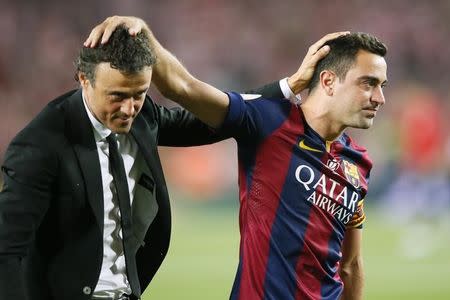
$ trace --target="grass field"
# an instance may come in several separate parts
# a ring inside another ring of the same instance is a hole
[[[173,214],[173,233],[170,251],[163,265],[144,295],[144,300],[159,299],[209,300],[213,299],[228,299],[237,264],[238,250],[238,228],[237,213],[229,209],[219,214],[215,214],[208,210],[175,207]],[[382,219],[375,211],[371,211],[365,227],[364,252],[366,279],[365,299],[406,299],[410,300],[421,299],[450,299],[450,232],[445,229],[440,229],[435,226],[394,226]]]

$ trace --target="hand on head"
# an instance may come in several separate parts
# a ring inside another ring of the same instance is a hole
[[[288,78],[288,83],[292,91],[297,94],[307,88],[308,84],[312,77],[314,73],[315,68],[318,62],[328,54],[330,50],[330,46],[324,44],[329,41],[339,37],[351,33],[348,31],[342,31],[328,34],[324,36],[318,41],[309,47],[308,51],[301,64],[298,70],[293,75]]]
[[[111,35],[118,26],[123,24],[128,30],[131,36],[135,36],[142,31],[148,30],[146,23],[141,19],[135,17],[123,16],[113,16],[107,18],[100,24],[95,27],[94,28],[89,35],[89,36],[83,44],[86,47],[95,48],[99,43],[103,44],[107,43]]]

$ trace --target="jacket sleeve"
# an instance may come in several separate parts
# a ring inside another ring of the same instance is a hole
[[[11,144],[8,148],[2,168],[4,183],[3,188],[0,192],[0,299],[25,299],[24,271],[22,265],[22,260],[26,257],[31,244],[35,238],[37,230],[49,206],[51,195],[51,186],[55,176],[56,160],[52,158],[49,152],[19,136]]]

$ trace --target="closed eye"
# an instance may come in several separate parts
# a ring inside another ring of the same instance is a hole
[[[128,95],[126,93],[118,92],[112,92],[108,94],[110,95],[109,96],[115,101],[117,101],[127,98]]]
[[[140,99],[144,97],[145,97],[146,93],[146,91],[141,91],[137,93],[134,95],[135,100],[136,99]]]
[[[143,99],[143,97],[145,97],[147,90],[143,90],[138,92],[133,95],[128,93],[120,92],[114,91],[116,92],[111,92],[108,94],[112,101],[115,102],[119,102],[125,99],[132,98],[139,101]]]

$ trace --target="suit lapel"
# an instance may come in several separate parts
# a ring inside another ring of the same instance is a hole
[[[92,127],[83,103],[81,90],[79,90],[68,99],[69,108],[66,111],[71,140],[84,178],[86,189],[86,196],[92,208],[98,224],[103,234],[104,213],[103,192],[100,164]]]
[[[136,141],[143,156],[145,161],[147,164],[154,178],[156,183],[163,183],[163,178],[161,172],[160,164],[158,156],[155,138],[151,133],[151,131],[149,127],[145,121],[144,117],[141,112],[135,119],[131,129],[131,133]]]
[[[154,180],[155,186],[155,196],[158,207],[156,215],[149,227],[145,235],[144,241],[146,244],[137,251],[136,258],[140,276],[141,283],[141,287],[146,287],[158,269],[167,252],[171,231],[171,223],[170,204],[165,181],[157,150],[157,146],[158,124],[150,124],[156,117],[149,107],[144,107],[135,119],[131,129],[131,133],[138,144],[140,152],[148,167]],[[134,201],[141,201],[135,198]],[[146,199],[141,200],[146,201]]]
[[[136,118],[131,129],[131,133],[136,141],[143,157],[150,171],[155,183],[155,196],[158,207],[158,211],[156,216],[152,223],[152,227],[158,228],[158,235],[164,236],[163,240],[170,236],[170,224],[171,220],[170,215],[170,205],[165,181],[161,165],[157,151],[156,138],[156,133],[147,123],[145,118],[150,116],[146,116],[141,112]],[[148,199],[135,199],[135,201],[148,201]]]

